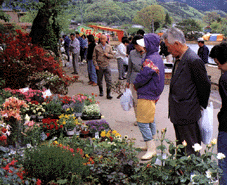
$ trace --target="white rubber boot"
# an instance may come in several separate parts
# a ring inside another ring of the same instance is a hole
[[[147,149],[147,151],[145,155],[141,157],[141,160],[148,160],[152,158],[153,156],[157,154],[156,152],[156,148],[154,140],[148,140],[150,141],[146,141]]]
[[[141,147],[138,148],[141,149],[143,151],[147,151],[147,144],[145,142],[145,145]]]

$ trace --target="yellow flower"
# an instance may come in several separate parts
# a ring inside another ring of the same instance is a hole
[[[217,143],[217,139],[215,137],[211,142],[212,145],[216,145]]]
[[[86,153],[85,157],[89,158],[89,155],[87,154]]]
[[[66,111],[70,111],[70,108],[67,108]]]
[[[110,137],[110,133],[109,131],[106,135],[106,137]]]
[[[69,116],[67,115],[64,116],[66,117],[64,118],[69,119]]]
[[[64,117],[64,114],[61,114],[59,117],[60,119]]]
[[[115,136],[119,138],[120,137],[122,136],[118,133],[116,133]]]
[[[59,143],[57,141],[53,141],[55,142],[53,143],[57,145]]]
[[[117,132],[118,131],[114,130],[113,129],[112,134],[116,134]]]
[[[100,135],[102,136],[100,137],[105,137],[106,135],[105,131],[102,131]]]
[[[65,125],[66,123],[66,121],[62,121],[64,122],[61,124]]]

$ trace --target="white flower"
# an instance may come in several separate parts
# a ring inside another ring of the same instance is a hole
[[[211,178],[212,176],[212,172],[209,170],[206,171],[206,176],[207,178]]]
[[[199,152],[202,148],[203,147],[199,144],[197,143],[195,144],[191,147],[195,149],[194,150],[195,152]]]
[[[33,110],[33,113],[36,113],[36,110]]]
[[[12,128],[10,125],[6,125],[6,129],[9,130],[11,129],[9,128]]]
[[[41,114],[41,112],[38,112],[38,116],[42,115]]]
[[[30,144],[25,145],[28,147],[26,148],[31,148],[33,146]]]
[[[7,133],[5,134],[9,136],[11,132],[7,130],[6,132]]]
[[[218,160],[223,159],[226,157],[223,153],[222,153],[218,153],[217,155],[217,159],[220,159]]]
[[[25,121],[30,121],[30,116],[29,118],[28,114],[26,114],[25,119]]]
[[[187,146],[187,142],[184,140],[182,143],[182,144],[185,148]]]

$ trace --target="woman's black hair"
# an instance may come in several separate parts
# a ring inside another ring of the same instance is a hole
[[[89,35],[87,36],[88,42],[95,42],[94,36],[93,35]]]
[[[212,48],[210,53],[209,56],[214,59],[215,57],[221,65],[222,64],[223,64],[227,62],[227,43],[224,42],[218,45],[216,45]]]
[[[132,40],[132,44],[138,45],[136,41],[143,38],[141,35],[135,35]]]

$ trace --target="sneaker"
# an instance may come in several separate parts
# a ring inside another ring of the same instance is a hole
[[[97,83],[94,82],[90,85],[94,86],[97,86]]]

